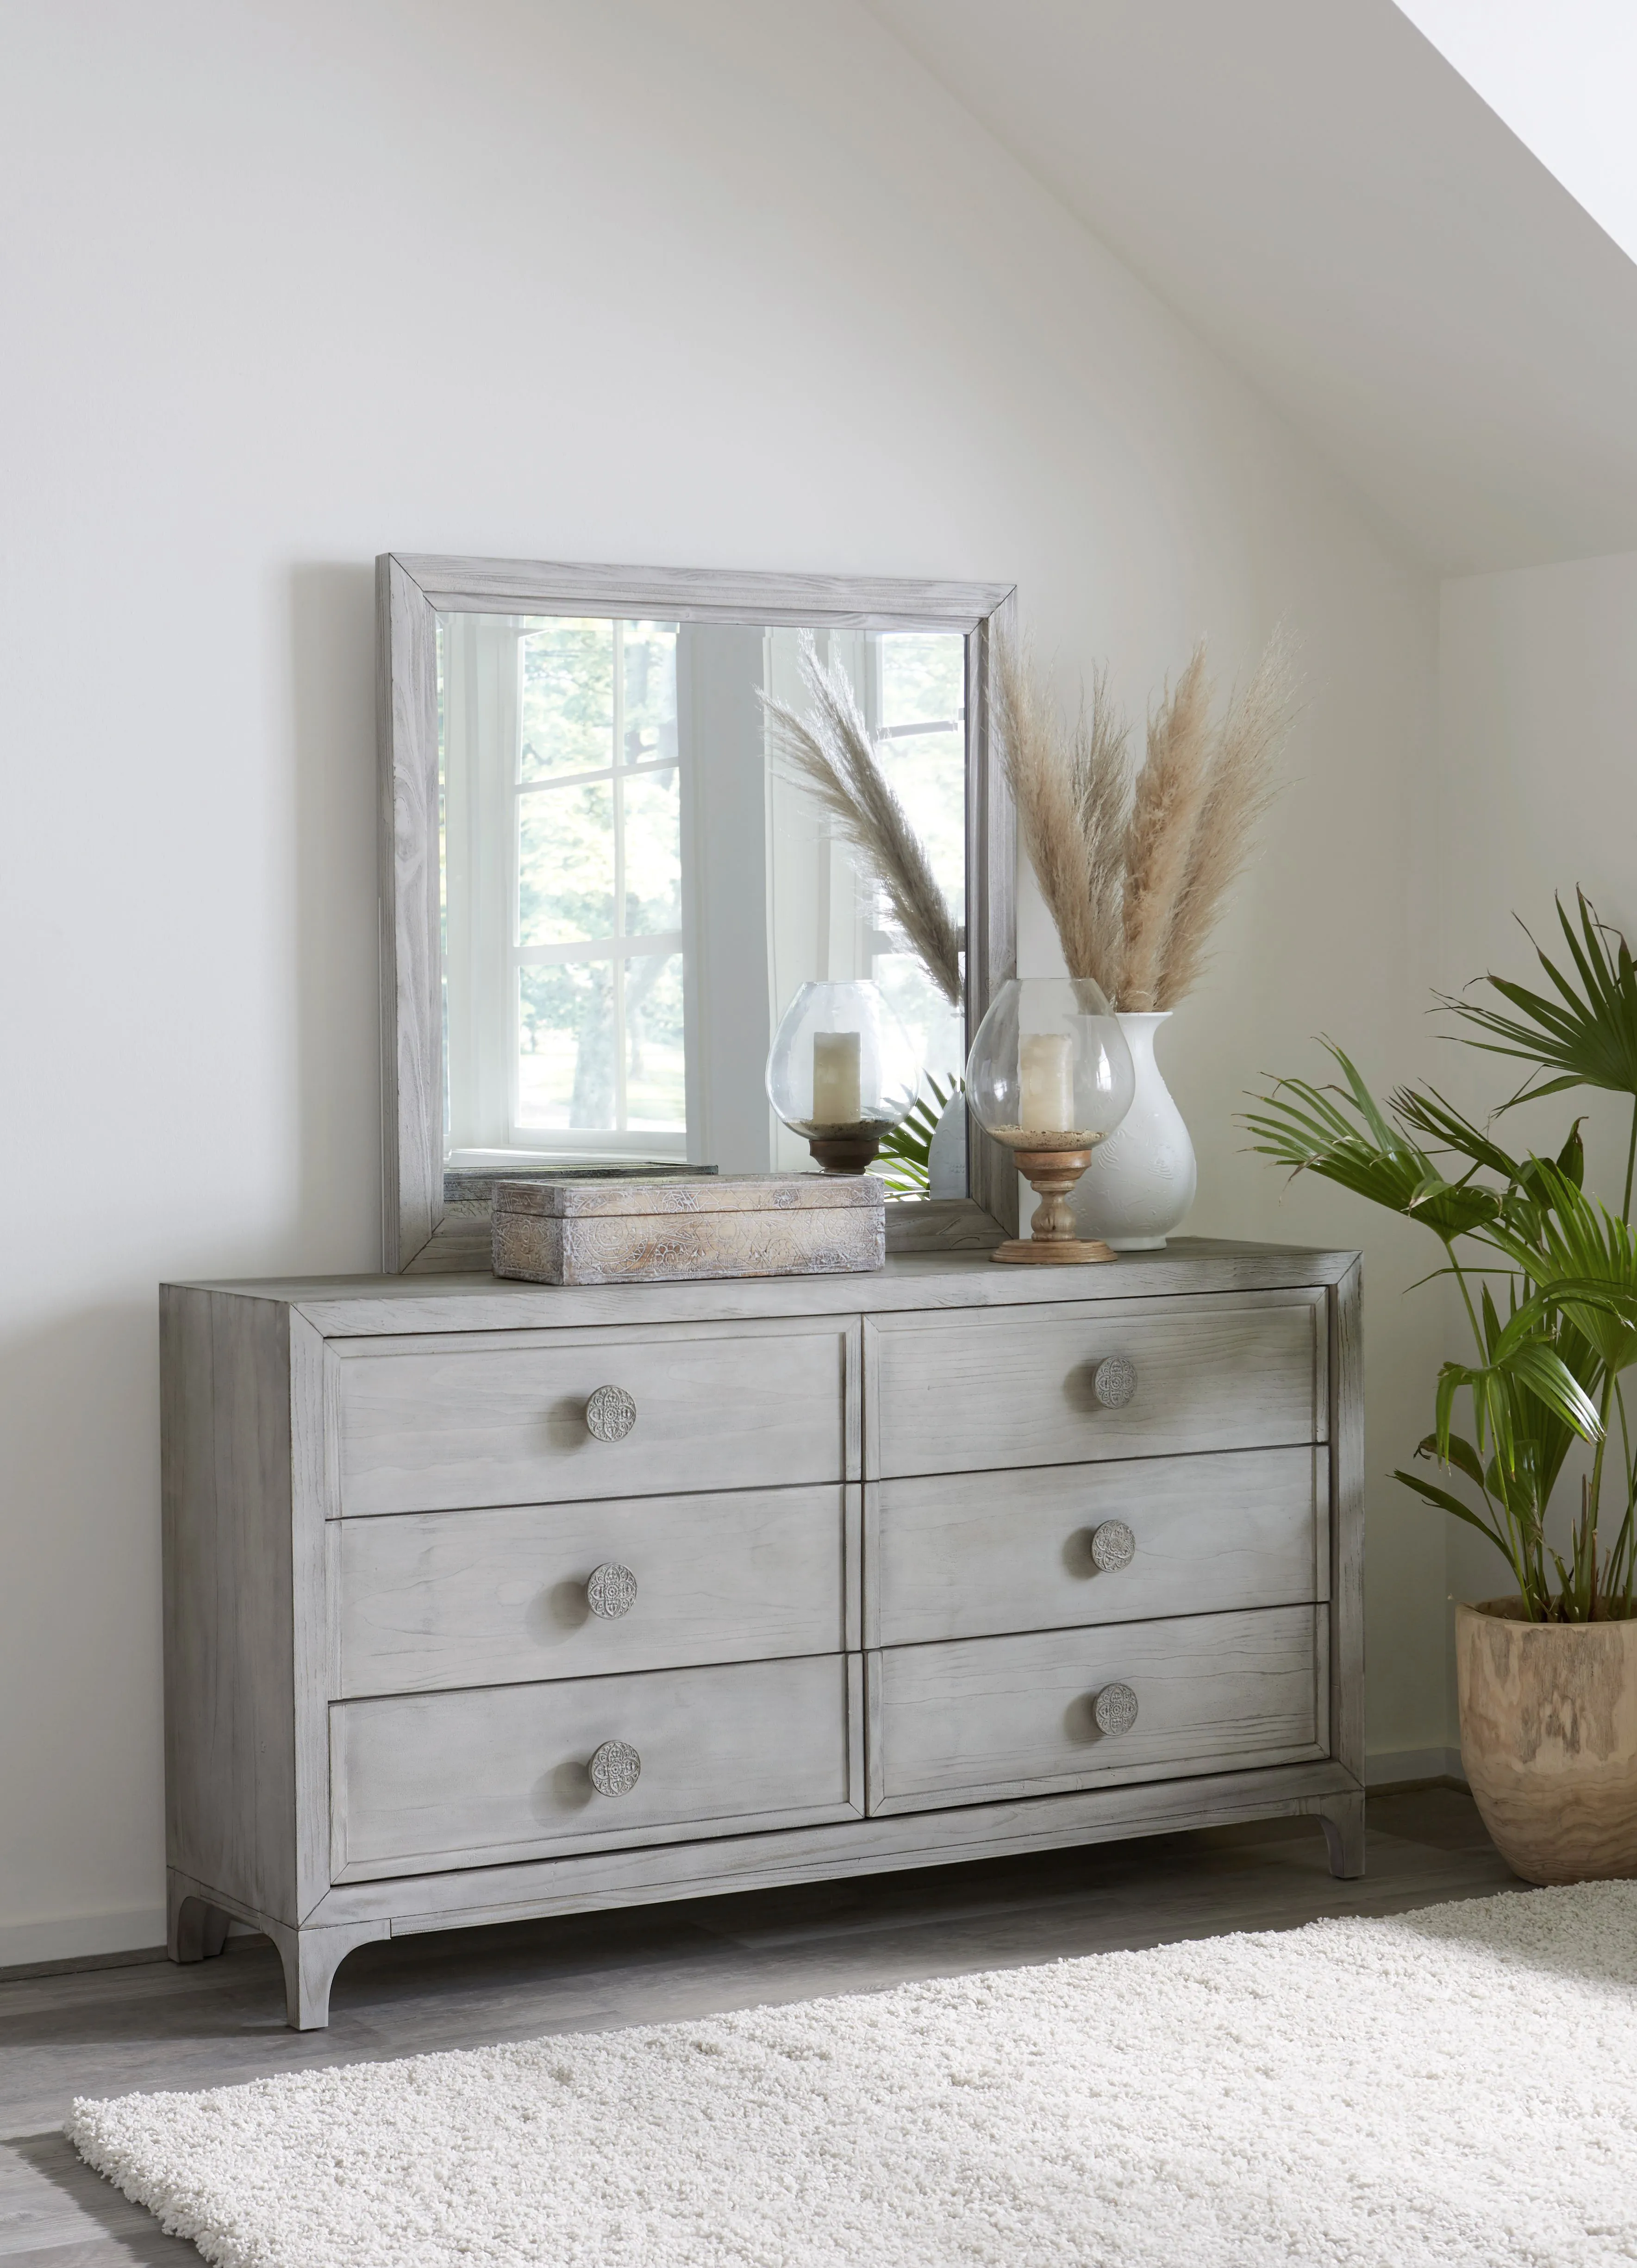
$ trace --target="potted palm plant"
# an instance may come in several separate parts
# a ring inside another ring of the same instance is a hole
[[[1523,1085],[1479,1127],[1430,1086],[1398,1088],[1382,1107],[1343,1051],[1331,1046],[1340,1083],[1281,1080],[1244,1118],[1257,1149],[1296,1170],[1316,1174],[1428,1228],[1444,1256],[1433,1275],[1455,1283],[1472,1340],[1471,1360],[1446,1360],[1437,1379],[1434,1425],[1415,1453],[1425,1469],[1394,1476],[1428,1504],[1478,1529],[1506,1558],[1509,1594],[1456,1609],[1463,1763],[1480,1811],[1501,1852],[1519,1875],[1543,1883],[1637,1874],[1637,1443],[1622,1380],[1637,1359],[1637,1244],[1631,1217],[1637,1140],[1637,973],[1628,945],[1578,891],[1575,913],[1557,903],[1567,954],[1560,966],[1537,946],[1545,990],[1489,976],[1490,997],[1443,1000],[1466,1044],[1530,1067]],[[1493,1126],[1517,1102],[1585,1088],[1628,1098],[1631,1108],[1619,1211],[1587,1190],[1580,1117],[1553,1156],[1509,1153]]]

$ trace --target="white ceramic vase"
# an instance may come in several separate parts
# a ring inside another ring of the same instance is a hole
[[[1166,1012],[1122,1012],[1119,1017],[1135,1068],[1135,1093],[1129,1112],[1117,1130],[1094,1150],[1091,1165],[1073,1190],[1070,1202],[1081,1238],[1102,1240],[1117,1251],[1161,1248],[1188,1211],[1197,1189],[1197,1163],[1188,1130],[1157,1065],[1154,1050],[1156,1035],[1170,1015]]]

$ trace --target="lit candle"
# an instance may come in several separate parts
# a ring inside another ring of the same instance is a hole
[[[1024,1131],[1069,1131],[1075,1125],[1071,1038],[1065,1034],[1022,1035],[1019,1042],[1021,1080],[1021,1127]]]
[[[862,1124],[861,1035],[858,1032],[815,1033],[813,1045],[813,1094],[812,1124],[826,1126],[855,1126]]]

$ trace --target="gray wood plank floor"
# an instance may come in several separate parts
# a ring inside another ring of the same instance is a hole
[[[574,2030],[605,2029],[767,2002],[880,1989],[911,1978],[1035,1962],[1246,1929],[1294,1926],[1322,1915],[1391,1912],[1520,1886],[1494,1852],[1465,1793],[1438,1786],[1372,1797],[1368,1876],[1352,1883],[1330,1878],[1317,1823],[1291,1821],[603,1915],[400,1940],[360,1949],[339,1972],[329,2031],[299,2036],[284,2028],[279,1962],[262,1940],[241,1939],[221,1958],[182,1970],[157,1962],[0,1984],[0,2259],[17,2268],[103,2268],[199,2260],[77,2161],[59,2128],[74,2095],[217,2085],[286,2071]]]

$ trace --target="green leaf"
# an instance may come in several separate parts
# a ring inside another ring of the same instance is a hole
[[[1475,1528],[1504,1552],[1507,1549],[1505,1541],[1493,1525],[1450,1493],[1416,1476],[1396,1469],[1391,1476],[1429,1503]]]
[[[1578,926],[1559,898],[1557,914],[1575,969],[1571,978],[1536,944],[1536,957],[1556,998],[1492,975],[1486,980],[1513,1015],[1464,999],[1444,999],[1444,1007],[1484,1037],[1459,1035],[1469,1046],[1526,1062],[1546,1076],[1528,1081],[1504,1108],[1581,1085],[1637,1096],[1637,969],[1625,936],[1601,921],[1583,889],[1576,889]]]
[[[1617,1374],[1637,1360],[1637,1233],[1595,1197],[1589,1197],[1554,1162],[1531,1159],[1531,1202],[1508,1209],[1486,1232],[1486,1241],[1527,1273],[1537,1287],[1536,1297],[1543,1311],[1560,1316],[1594,1351],[1607,1373]]]
[[[929,1073],[926,1083],[931,1090],[931,1100],[918,1094],[905,1119],[886,1131],[880,1143],[880,1157],[885,1167],[884,1176],[892,1193],[900,1196],[925,1196],[929,1188],[930,1144],[944,1106],[962,1083],[957,1079],[947,1087]]]
[[[1496,1218],[1501,1206],[1497,1194],[1464,1178],[1450,1182],[1430,1157],[1388,1120],[1346,1053],[1328,1042],[1325,1043],[1346,1079],[1346,1086],[1321,1088],[1302,1079],[1280,1080],[1266,1094],[1252,1098],[1260,1106],[1240,1121],[1253,1136],[1252,1148],[1289,1167],[1331,1181],[1398,1215],[1420,1221],[1447,1245],[1457,1236],[1472,1233]]]
[[[1556,1350],[1538,1340],[1518,1346],[1505,1360],[1508,1373],[1588,1442],[1601,1439],[1604,1428],[1597,1406]]]
[[[1418,1446],[1416,1454],[1431,1459],[1438,1458],[1441,1462],[1461,1471],[1482,1490],[1486,1485],[1483,1467],[1473,1447],[1462,1437],[1451,1434],[1449,1439],[1447,1455],[1440,1457],[1437,1436],[1429,1434]]]
[[[1495,1173],[1509,1183],[1519,1177],[1520,1164],[1433,1089],[1399,1088],[1391,1097],[1393,1112],[1403,1123],[1431,1139],[1434,1144],[1468,1159],[1472,1165]]]

